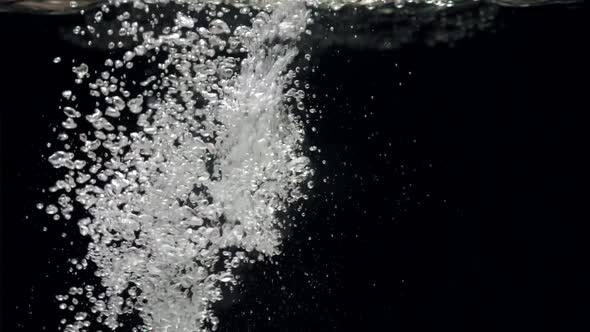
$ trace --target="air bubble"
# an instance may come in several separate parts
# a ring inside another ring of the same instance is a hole
[[[84,320],[85,318],[86,320],[87,314],[88,313],[83,312],[79,312],[75,314],[75,320],[80,321]]]
[[[59,210],[58,209],[55,205],[51,204],[46,207],[45,212],[50,215],[56,214]]]
[[[48,160],[56,168],[63,167],[70,162],[73,157],[73,153],[66,152],[62,151],[58,151],[51,155]]]
[[[65,115],[71,118],[79,118],[81,115],[81,113],[74,109],[75,108],[65,106],[67,107],[62,108]],[[70,129],[72,128],[67,128]]]
[[[231,32],[228,25],[223,21],[219,19],[216,19],[211,22],[209,26],[209,30],[212,34],[216,35],[221,34],[226,34]]]
[[[83,63],[78,66],[79,67],[74,67],[73,70],[77,75],[79,79],[81,79],[85,77],[85,76],[88,72],[88,66],[85,64]]]

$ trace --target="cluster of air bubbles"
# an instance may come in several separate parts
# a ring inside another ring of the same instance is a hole
[[[61,320],[62,331],[116,330],[124,325],[122,317],[135,316],[143,322],[132,331],[199,331],[217,328],[219,321],[213,314],[211,304],[221,299],[221,285],[234,285],[238,278],[234,271],[240,264],[279,254],[282,220],[277,216],[313,188],[307,150],[302,148],[304,131],[301,114],[308,111],[303,103],[305,92],[294,83],[298,70],[291,65],[298,53],[297,44],[310,22],[309,3],[302,1],[273,1],[261,6],[235,8],[222,5],[221,1],[177,0],[173,1],[139,0],[133,2],[113,0],[91,13],[93,25],[75,27],[75,33],[95,41],[107,39],[111,53],[101,66],[77,62],[71,68],[76,87],[61,93],[63,120],[56,134],[60,147],[47,159],[63,176],[48,190],[57,198],[52,203],[37,205],[54,219],[77,223],[80,234],[89,240],[86,257],[71,260],[72,271],[90,270],[101,282],[78,284],[56,298],[66,317]]]

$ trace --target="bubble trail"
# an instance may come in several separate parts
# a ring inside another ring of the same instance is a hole
[[[80,62],[72,66],[75,82],[87,87],[95,105],[92,111],[74,102],[80,91],[64,91],[62,112],[65,118],[57,139],[65,146],[48,157],[51,164],[65,174],[50,190],[58,195],[57,204],[47,204],[46,212],[55,219],[76,220],[81,234],[89,240],[87,256],[71,260],[78,270],[90,269],[101,283],[72,286],[67,293],[56,297],[62,309],[72,314],[61,321],[63,331],[115,330],[124,327],[124,317],[138,317],[140,322],[132,331],[195,331],[216,330],[219,322],[210,305],[221,298],[221,285],[237,283],[233,270],[244,262],[279,254],[281,222],[276,214],[303,197],[302,186],[312,172],[301,147],[304,136],[303,126],[292,110],[303,102],[304,92],[291,85],[296,73],[290,66],[298,53],[296,45],[310,18],[308,6],[302,1],[273,2],[263,7],[243,7],[238,11],[222,5],[193,0],[147,1],[112,1],[91,15],[94,25],[74,29],[81,36],[92,36],[88,43],[107,41],[110,49],[128,49],[119,59],[107,59],[101,69]],[[142,82],[130,81],[127,77],[138,63],[151,68]],[[116,28],[101,29],[101,25],[114,16]]]

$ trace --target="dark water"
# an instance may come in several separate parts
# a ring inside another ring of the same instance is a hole
[[[319,130],[306,142],[323,150],[312,161],[317,172],[312,198],[303,203],[283,248],[284,254],[274,259],[275,263],[246,265],[240,287],[217,306],[223,331],[584,331],[578,318],[588,315],[582,303],[584,259],[580,259],[584,233],[577,229],[587,222],[585,184],[587,140],[587,7],[583,5],[498,10],[491,26],[452,43],[429,47],[419,38],[387,50],[344,42],[315,37],[312,62],[316,70],[308,74],[311,102],[322,110],[322,117],[309,124]],[[62,39],[63,27],[75,23],[76,18],[0,14],[1,67],[2,199],[2,331],[57,331],[61,315],[54,297],[76,279],[68,273],[67,257],[83,253],[82,241],[72,236],[75,225],[51,221],[33,206],[45,197],[41,190],[52,184],[55,172],[42,156],[47,156],[52,127],[62,119],[57,104],[61,91],[71,85],[70,58],[82,56],[101,62],[102,50],[81,48]],[[55,55],[63,58],[59,66],[51,63]]]

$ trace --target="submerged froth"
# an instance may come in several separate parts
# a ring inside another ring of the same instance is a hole
[[[65,331],[83,331],[95,325],[114,330],[122,326],[121,316],[138,316],[142,322],[133,330],[158,331],[197,331],[216,328],[218,320],[212,313],[211,304],[221,298],[220,285],[237,282],[233,270],[243,262],[279,254],[281,222],[276,212],[286,211],[288,204],[301,198],[301,184],[310,175],[309,159],[302,154],[303,126],[293,112],[293,104],[301,103],[305,93],[291,86],[295,74],[290,65],[298,53],[296,45],[308,22],[310,12],[303,1],[276,2],[262,10],[240,10],[239,15],[220,4],[185,1],[176,2],[183,10],[171,15],[171,25],[162,24],[167,18],[164,14],[148,16],[150,25],[133,21],[134,12],[147,13],[166,2],[137,1],[129,11],[118,10],[119,2],[101,8],[94,16],[97,28],[105,17],[116,12],[120,27],[117,37],[108,43],[114,47],[135,42],[135,46],[119,59],[107,59],[103,69],[91,68],[83,63],[73,68],[77,83],[87,83],[97,106],[91,111],[64,105],[65,120],[59,137],[78,137],[79,148],[66,146],[48,159],[56,167],[70,170],[50,191],[63,191],[58,208],[54,206],[47,213],[71,219],[75,207],[88,216],[77,221],[81,234],[89,238],[88,253],[83,260],[100,280],[100,285],[87,284],[58,299],[66,304],[85,294],[91,310],[73,309],[74,316],[63,321]],[[127,81],[125,72],[141,61],[158,69],[139,83]],[[229,13],[247,18],[249,25],[233,24],[223,16]],[[94,26],[79,31],[103,39]],[[64,102],[68,104],[72,95],[70,90]]]

